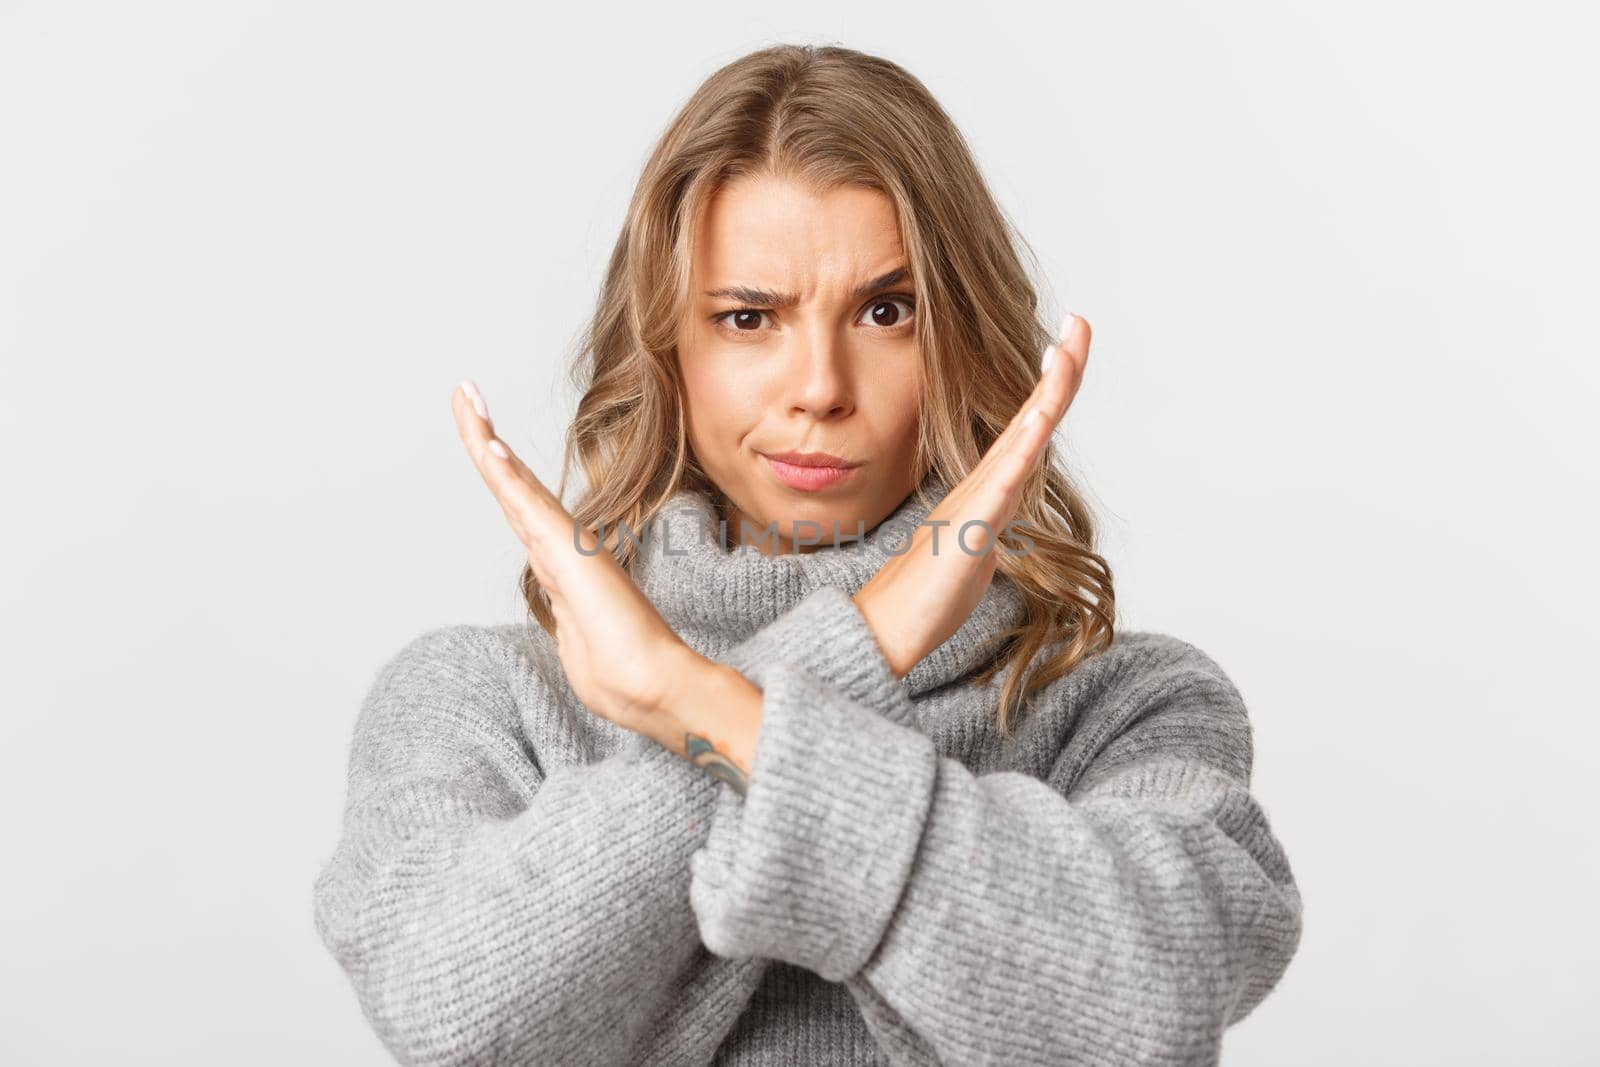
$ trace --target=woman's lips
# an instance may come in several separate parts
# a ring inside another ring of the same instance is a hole
[[[781,482],[789,488],[802,491],[816,491],[835,484],[851,476],[860,467],[797,465],[763,454],[763,458]]]

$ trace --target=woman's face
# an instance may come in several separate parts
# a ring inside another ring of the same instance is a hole
[[[910,469],[923,386],[922,356],[916,336],[914,292],[891,201],[881,192],[849,185],[818,196],[786,178],[750,177],[725,184],[698,219],[691,283],[691,312],[679,329],[678,356],[688,395],[688,437],[694,456],[729,501],[727,538],[770,552],[809,551],[806,539],[832,543],[836,521],[842,539],[876,527],[915,489],[917,472]],[[789,453],[832,455],[828,466],[807,468],[772,459]],[[774,522],[775,538],[761,539]]]

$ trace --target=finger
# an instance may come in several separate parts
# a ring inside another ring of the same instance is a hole
[[[1032,407],[1025,413],[1017,435],[1011,447],[997,457],[996,464],[990,476],[990,483],[1004,501],[1003,507],[1008,510],[1016,504],[1021,487],[1045,454],[1057,424],[1041,407]]]
[[[452,394],[452,410],[459,436],[486,484],[499,496],[508,478],[516,475],[515,467],[509,463],[510,451],[494,434],[484,400],[470,380],[464,380]]]
[[[1077,373],[1081,374],[1086,363],[1092,338],[1092,330],[1088,321],[1081,316],[1069,313],[1064,318],[1061,326],[1059,343],[1076,366]]]
[[[1075,396],[1084,374],[1091,340],[1090,324],[1080,316],[1069,313],[1063,320],[1060,340],[1053,346],[1039,385],[1043,393],[1037,402],[1059,421]]]
[[[493,434],[482,397],[468,379],[452,395],[452,406],[459,434],[486,485],[494,495],[521,538],[532,549],[531,538],[545,539],[563,534],[569,517],[557,498],[501,439]]]
[[[1081,384],[1083,368],[1087,360],[1088,323],[1077,316],[1069,314],[1063,322],[1063,339],[1046,347],[1042,357],[1042,373],[1030,396],[980,462],[975,474],[994,496],[990,498],[990,506],[1004,511],[1015,505],[1022,485],[1048,450],[1049,442]]]
[[[1051,407],[1052,389],[1058,388],[1057,382],[1060,372],[1053,366],[1061,361],[1055,351],[1057,343],[1053,342],[1042,353],[1041,362],[1051,368],[1043,372],[1024,402],[1014,414],[1004,429],[991,445],[978,465],[978,469],[991,465],[1013,452],[1019,445],[1019,439],[1024,433],[1029,413],[1036,409]]]
[[[1068,313],[1062,324],[1062,337],[1045,348],[1041,358],[1042,372],[1026,402],[1013,418],[992,449],[998,456],[1008,454],[1019,446],[1018,438],[1023,432],[1030,410],[1039,409],[1051,424],[1052,431],[1066,413],[1081,383],[1087,360],[1090,332],[1089,324],[1082,317]]]
[[[459,435],[475,468],[506,516],[519,539],[528,544],[533,534],[524,514],[529,508],[529,491],[509,461],[510,451],[490,430],[486,419],[476,412],[470,389],[464,383],[452,394],[452,409]],[[498,454],[501,449],[505,451],[505,458]]]

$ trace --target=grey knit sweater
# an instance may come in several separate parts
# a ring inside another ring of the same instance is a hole
[[[1014,585],[1000,575],[958,633],[897,681],[851,598],[945,490],[930,478],[927,504],[913,496],[864,540],[793,556],[727,548],[702,532],[714,513],[706,497],[682,491],[650,528],[639,584],[688,645],[745,673],[763,692],[763,719],[746,796],[653,741],[592,715],[575,700],[548,636],[531,624],[442,626],[410,641],[378,673],[355,721],[341,838],[314,885],[315,925],[380,1039],[399,1061],[418,1064],[1216,1064],[1225,1027],[1247,1015],[1278,982],[1300,942],[1301,901],[1286,858],[1250,788],[1252,731],[1238,690],[1206,653],[1169,635],[1129,630],[1047,689],[1014,738],[1001,739],[993,723],[1002,675],[981,688],[967,680],[1023,609]]]

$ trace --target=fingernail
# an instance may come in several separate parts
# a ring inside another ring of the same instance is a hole
[[[509,453],[506,447],[498,438],[493,438],[487,445],[488,450],[503,459],[509,459]]]
[[[1024,418],[1024,425],[1030,425],[1038,421],[1042,416],[1042,412],[1037,408],[1031,408]]]
[[[487,421],[489,416],[486,404],[474,383],[469,378],[461,382],[461,389],[469,399],[479,417]]]
[[[1045,347],[1041,361],[1041,369],[1042,373],[1048,373],[1052,366],[1055,358],[1057,347],[1055,343],[1051,343]]]
[[[1074,313],[1067,312],[1061,322],[1058,336],[1064,341],[1069,335],[1075,318]]]

